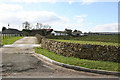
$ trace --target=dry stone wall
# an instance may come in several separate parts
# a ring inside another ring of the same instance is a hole
[[[117,46],[107,46],[99,45],[83,44],[72,43],[62,42],[56,41],[47,39],[39,35],[37,35],[37,39],[38,37],[41,42],[41,47],[51,51],[57,54],[62,55],[68,57],[76,57],[82,59],[96,60],[101,61],[109,61],[120,62],[119,57],[120,53],[118,51],[119,47]]]

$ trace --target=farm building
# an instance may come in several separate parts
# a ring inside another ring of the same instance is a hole
[[[64,36],[68,35],[66,31],[53,31],[52,33],[56,36]]]
[[[56,36],[65,36],[69,35],[69,32],[65,30],[66,31],[53,31],[52,33]],[[82,32],[71,32],[70,31],[71,35],[76,36],[81,36],[82,34]]]
[[[23,31],[22,31],[24,35],[30,36],[29,35],[33,36],[37,34],[39,34],[43,36],[48,35],[54,30],[52,29],[37,29],[29,30],[23,29]]]
[[[83,34],[80,32],[72,32],[72,35],[75,36],[81,36]]]
[[[2,30],[2,34],[17,34],[22,35],[23,34],[22,31],[20,31],[16,29],[8,28],[10,29],[7,29],[3,31]]]

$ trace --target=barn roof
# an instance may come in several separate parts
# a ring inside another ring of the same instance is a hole
[[[68,33],[65,31],[55,31],[53,32],[60,33]]]
[[[20,31],[16,29],[10,29],[12,28],[8,29],[7,29],[2,32],[4,34],[22,34],[22,31]]]

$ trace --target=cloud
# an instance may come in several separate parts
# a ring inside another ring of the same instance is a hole
[[[85,25],[82,23],[61,23],[63,24],[59,23],[52,23],[50,24],[54,30],[62,30],[62,31],[66,29],[64,28],[72,29],[73,30],[77,29],[78,30],[85,31],[83,27]]]
[[[59,0],[11,0],[11,2],[24,3],[33,3],[46,2],[55,3]],[[8,2],[10,1],[8,0],[7,0]],[[4,0],[2,0],[2,1],[3,1]]]
[[[85,14],[81,15],[74,16],[75,23],[71,23],[69,19],[70,18],[68,18],[61,16],[57,15],[55,12],[47,11],[35,11],[29,10],[31,11],[25,11],[22,5],[16,4],[7,4],[4,3],[0,4],[0,24],[1,28],[3,26],[7,26],[8,23],[10,23],[10,27],[18,28],[18,27],[23,25],[21,24],[25,21],[27,21],[34,25],[35,26],[37,22],[42,23],[49,24],[54,27],[51,27],[57,30],[64,30],[66,28],[76,29],[83,30],[87,30],[83,28],[85,27],[84,26],[89,23],[84,24],[85,19],[83,18],[86,18],[88,15]],[[21,2],[29,3],[29,1],[32,2],[39,2],[40,0],[16,0],[16,2],[19,1],[18,2],[22,1]],[[99,30],[100,30],[98,26],[103,26],[103,25],[100,25],[96,26],[96,30],[95,28],[94,31]],[[53,0],[53,3],[57,1],[58,0]],[[71,0],[70,5],[73,2],[75,2]],[[114,29],[110,29],[112,30],[116,30],[116,28]],[[102,30],[101,28],[101,31],[106,30],[104,29]],[[104,25],[104,26],[108,26],[106,25]],[[51,0],[46,0],[49,1]],[[66,0],[68,1],[70,0]]]
[[[67,3],[72,4],[74,2],[81,2],[82,4],[83,5],[88,4],[86,5],[96,2],[119,2],[119,0],[0,0],[0,4],[2,2],[11,2],[24,3],[33,3],[46,2],[54,3],[59,2],[69,2]]]
[[[2,27],[3,26],[7,26],[8,23],[13,22],[11,23],[16,24],[21,21],[18,17],[16,13],[18,11],[24,10],[22,9],[24,8],[20,5],[16,4],[12,5],[14,4],[10,4],[0,3],[0,31]]]
[[[11,4],[0,4],[0,12],[12,11],[21,10],[24,8],[20,5],[16,4],[13,5]]]
[[[118,23],[109,23],[111,24],[98,25],[94,27],[93,27],[91,31],[98,32],[117,32],[118,30]]]
[[[87,5],[97,2],[119,2],[119,0],[82,0],[81,2],[81,0],[79,1],[83,4],[81,5]]]
[[[77,23],[81,23],[84,22],[84,19],[79,19],[78,18]]]
[[[74,1],[69,1],[67,2],[71,5],[73,2]]]
[[[81,0],[79,1],[83,4],[81,5],[87,5],[97,2],[119,2],[119,0]]]
[[[84,32],[88,32],[92,29],[89,27],[87,27],[91,25],[91,23],[62,23],[64,24],[58,23],[53,23],[51,24],[50,24],[54,30],[61,30],[61,31],[65,30],[65,28],[71,29],[74,30],[76,29],[81,31]]]
[[[86,20],[82,18],[85,18],[89,15],[84,14],[82,15],[78,15],[74,17],[74,20],[78,23],[82,23]]]
[[[63,23],[69,21],[65,18],[57,15],[53,12],[43,11],[24,11],[20,12],[16,12],[18,13],[10,12],[7,17],[5,16],[6,14],[3,15],[2,18],[0,16],[0,22],[4,23],[5,24],[9,23],[8,22],[12,24],[17,24],[15,25],[20,24],[21,24],[25,21],[27,21],[33,24],[38,22],[41,23],[52,23],[56,22]]]
[[[7,26],[8,22],[10,25],[10,27],[14,28],[18,28],[18,27],[23,25],[21,24],[25,21],[27,21],[31,23],[31,25],[34,24],[38,23],[36,22],[41,23],[47,24],[54,23],[59,23],[63,24],[64,23],[68,23],[69,21],[69,19],[65,17],[57,15],[55,12],[45,11],[28,11],[24,10],[24,9],[21,5],[11,4],[3,4],[1,5],[0,6],[0,19],[1,25],[0,23],[1,28],[3,26]]]
[[[83,18],[88,16],[85,14],[82,15],[76,16],[74,17],[79,18]]]
[[[99,1],[97,0],[82,0],[82,5],[88,4],[86,5],[88,5],[92,3]]]

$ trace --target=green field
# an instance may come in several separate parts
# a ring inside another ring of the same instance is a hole
[[[74,43],[87,44],[101,45],[105,45],[118,46],[118,36],[114,35],[87,35],[89,36],[77,37],[73,37],[65,36],[67,37],[61,36],[57,36],[51,39],[54,40],[64,42]]]
[[[118,46],[118,43],[107,42],[103,42],[91,41],[85,41],[73,40],[62,40],[54,39],[50,39],[53,40],[63,42],[73,43],[86,44],[99,45],[107,45],[114,46]]]
[[[11,44],[12,44],[16,41],[24,37],[8,37],[10,38],[2,39],[2,45]]]
[[[67,64],[78,66],[92,69],[104,70],[109,71],[118,71],[119,70],[118,63],[114,62],[104,61],[98,61],[90,60],[82,59],[71,57],[65,57],[54,53],[45,49],[37,48],[35,48],[35,52],[39,54],[41,54],[47,57],[49,57],[49,58],[54,60],[60,62]]]
[[[53,39],[59,39],[70,40],[74,40],[87,41],[94,41],[107,42],[111,42],[118,43],[118,36],[116,35],[86,35],[88,36],[79,37],[65,36],[57,36],[50,38]]]

